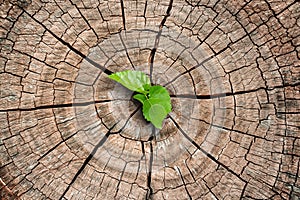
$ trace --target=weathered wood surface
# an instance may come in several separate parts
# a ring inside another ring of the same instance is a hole
[[[175,1],[99,1],[87,0],[51,1],[35,0],[9,1],[5,0],[0,3],[0,148],[0,199],[209,199],[300,199],[300,177],[299,168],[300,146],[300,2],[288,0],[267,0],[231,1],[227,0]],[[151,76],[153,83],[165,85],[171,93],[173,109],[161,130],[153,130],[152,125],[144,121],[138,104],[132,100],[132,93],[107,78],[108,74],[126,69],[134,69],[143,71]]]

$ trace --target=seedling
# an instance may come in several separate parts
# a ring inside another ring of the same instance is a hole
[[[121,84],[128,89],[138,93],[132,97],[142,103],[143,107],[142,109],[143,115],[146,120],[151,122],[155,127],[161,129],[163,121],[170,112],[172,108],[171,103],[170,96],[166,88],[162,86],[158,85],[151,85],[149,77],[144,73],[140,71],[136,71],[126,70],[127,71],[117,72],[110,75],[109,74],[109,78]]]

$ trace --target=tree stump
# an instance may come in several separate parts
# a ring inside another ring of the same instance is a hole
[[[296,0],[270,0],[228,1],[224,0],[178,1],[115,1],[71,0],[67,1],[21,0],[5,0],[0,2],[0,123],[1,127],[0,142],[0,199],[186,199],[300,199],[300,104],[300,3]],[[150,76],[152,83],[165,86],[171,94],[172,111],[165,120],[161,130],[155,128],[143,118],[140,105],[132,99],[133,93],[108,78],[109,74],[127,69],[143,71]]]

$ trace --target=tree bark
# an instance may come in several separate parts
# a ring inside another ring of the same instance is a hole
[[[81,0],[55,1],[23,0],[5,0],[0,3],[0,163],[0,199],[7,199],[290,199],[295,200],[300,198],[300,91],[300,2],[291,0],[273,1],[269,0],[231,1],[188,1],[103,1]],[[165,86],[171,94],[172,111],[165,120],[161,130],[155,128],[142,117],[141,105],[132,98],[133,93],[108,78],[109,74],[124,70],[139,70],[149,75],[152,83]]]

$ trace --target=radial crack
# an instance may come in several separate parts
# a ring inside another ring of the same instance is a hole
[[[190,142],[199,150],[204,154],[210,159],[214,162],[220,166],[221,166],[228,171],[234,175],[238,178],[245,183],[247,182],[236,173],[229,168],[225,165],[212,156],[212,155],[200,147],[193,139],[188,136],[185,132],[174,119],[171,115],[170,118],[173,122],[175,125],[179,130],[184,137]]]
[[[175,166],[175,170],[178,172],[183,183],[185,188],[185,190],[189,198],[189,199],[193,199],[192,198],[186,186],[186,184],[182,175],[181,171],[179,167]]]
[[[123,0],[120,0],[121,5],[122,15],[123,26],[124,30],[126,30],[126,26],[125,11],[124,4]]]
[[[114,101],[112,100],[96,100],[98,101],[93,101],[77,103],[58,104],[52,105],[47,105],[39,106],[31,108],[14,108],[10,109],[0,110],[0,114],[2,112],[6,112],[23,111],[32,111],[37,110],[50,109],[59,108],[76,107],[82,107],[94,104],[100,103],[104,103]]]
[[[129,55],[128,50],[125,43],[124,42],[123,38],[122,37],[120,33],[119,36],[119,37],[124,48],[126,53],[126,55],[130,63],[133,68],[134,70],[135,68],[135,67]]]
[[[160,24],[158,33],[155,39],[155,42],[154,47],[151,51],[150,55],[148,59],[148,63],[150,64],[150,80],[152,84],[153,82],[152,76],[153,72],[153,67],[155,54],[159,44],[160,36],[161,36],[163,27],[167,19],[170,16],[171,8],[172,10],[173,0],[170,0],[168,8],[166,14]]]
[[[255,89],[242,91],[230,92],[222,93],[207,95],[203,95],[185,94],[177,94],[179,95],[174,94],[170,95],[170,97],[175,98],[179,98],[196,99],[212,99],[225,97],[230,96],[234,96],[242,94],[246,94],[259,91],[260,90],[273,91],[271,90],[278,89],[288,87],[294,87],[300,85],[300,81],[299,83],[290,84],[280,85],[274,86],[271,88],[260,87]],[[282,113],[284,113],[283,111]]]
[[[153,157],[153,148],[152,141],[150,141],[150,155],[149,166],[149,170],[147,176],[147,187],[148,187],[146,199],[152,199],[153,191],[152,187],[151,186],[152,173]]]
[[[75,48],[70,44],[62,39],[53,32],[50,30],[43,24],[39,21],[33,16],[28,13],[27,11],[20,7],[28,16],[41,26],[48,32],[57,40],[62,43],[62,44],[66,46],[75,53],[77,54],[91,64],[95,67],[99,69],[105,73],[105,74],[109,75],[113,73],[113,72],[108,69],[107,69],[103,66],[98,63],[97,63],[89,58],[81,52]]]
[[[82,172],[85,168],[86,166],[93,157],[99,148],[105,143],[109,136],[113,134],[117,134],[121,132],[123,128],[127,125],[128,122],[131,118],[138,110],[141,107],[139,107],[133,112],[132,112],[126,121],[126,122],[124,125],[119,131],[113,132],[112,131],[117,124],[118,122],[115,123],[109,130],[105,135],[98,143],[94,148],[93,150],[85,160],[84,162],[73,178],[68,186],[62,195],[61,194],[60,200],[61,200],[68,191],[73,183],[75,182],[78,177]]]
[[[93,157],[97,151],[106,141],[110,135],[111,134],[111,130],[114,126],[105,134],[105,135],[98,143],[94,148],[93,150],[85,160],[82,165],[73,178],[63,193],[59,199],[61,200],[65,195],[68,191],[73,183],[75,182],[78,177],[83,171],[89,162]]]

